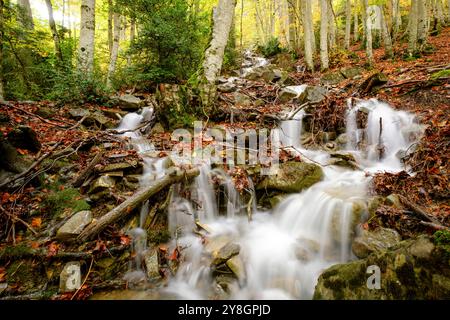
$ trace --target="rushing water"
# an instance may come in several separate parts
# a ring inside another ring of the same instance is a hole
[[[168,212],[169,228],[174,240],[170,245],[183,248],[183,261],[176,274],[160,292],[171,297],[183,299],[203,299],[224,297],[223,292],[215,283],[211,270],[210,246],[231,242],[239,244],[241,248],[238,256],[244,268],[239,279],[228,286],[229,298],[236,299],[311,299],[319,275],[323,270],[334,264],[348,261],[354,258],[351,249],[351,241],[357,227],[366,217],[367,191],[371,173],[382,171],[396,172],[404,169],[399,155],[404,154],[418,138],[422,131],[421,126],[417,124],[412,114],[392,109],[388,104],[375,100],[359,101],[355,106],[349,104],[347,119],[347,133],[348,143],[345,152],[353,154],[361,170],[355,170],[327,165],[331,155],[324,151],[308,150],[301,145],[302,124],[304,113],[300,112],[281,123],[277,133],[283,146],[293,148],[304,160],[323,164],[324,179],[302,193],[291,195],[270,212],[257,211],[252,182],[248,191],[252,194],[250,204],[245,203],[235,188],[231,177],[221,170],[214,169],[207,163],[201,166],[199,175],[192,185],[189,199],[182,197],[178,185],[174,188]],[[164,159],[150,158],[145,154],[153,149],[137,130],[124,134],[144,157],[145,167],[141,183],[164,176]],[[122,121],[119,130],[137,129],[151,110],[146,109],[141,115],[129,114]],[[131,231],[134,240],[133,244],[138,255],[146,250],[144,230],[137,228]],[[137,260],[127,277],[142,276],[142,271]],[[206,228],[207,243],[195,231],[197,222]],[[362,113],[366,115],[365,127],[358,128],[357,117]],[[145,203],[142,215],[149,211]],[[295,87],[300,93],[306,86]],[[141,228],[145,218],[141,216]],[[252,220],[247,216],[250,209]],[[258,60],[257,65],[264,63]]]

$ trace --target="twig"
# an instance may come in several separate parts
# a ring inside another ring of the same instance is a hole
[[[79,288],[77,290],[72,296],[70,300],[73,300],[78,293],[83,287],[87,280],[91,272],[94,260],[94,257],[92,257],[90,266],[87,274],[83,282]]]
[[[431,222],[422,221],[419,223],[425,226],[430,227],[436,230],[443,230],[450,231],[450,229],[448,227],[438,224],[431,223]]]
[[[80,187],[89,176],[93,170],[96,165],[102,160],[104,153],[102,150],[101,152],[99,152],[89,164],[80,174],[76,180],[71,184],[75,187]]]
[[[59,124],[52,122],[38,115],[25,110],[21,108],[17,107],[10,103],[1,102],[7,106],[20,111],[31,116],[35,117],[44,122],[58,127],[66,129],[67,127],[59,125]]]

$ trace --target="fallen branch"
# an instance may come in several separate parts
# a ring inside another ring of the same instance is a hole
[[[51,125],[56,126],[60,128],[67,129],[67,127],[61,125],[48,120],[36,114],[30,112],[21,108],[17,107],[12,104],[8,102],[1,102],[1,104],[3,104],[7,106],[22,112],[33,117],[35,117],[42,121]]]
[[[27,175],[41,163],[52,154],[55,149],[62,143],[58,142],[45,154],[35,161],[28,169],[21,173],[12,177],[0,185],[0,190],[13,182],[14,182],[26,176]]]
[[[86,241],[93,238],[109,225],[129,215],[132,211],[135,208],[145,201],[165,188],[175,183],[181,182],[182,180],[196,177],[199,173],[199,169],[194,169],[187,171],[176,169],[168,173],[162,178],[153,182],[148,186],[140,189],[137,193],[96,221],[90,224],[78,237],[78,241]]]
[[[425,226],[429,227],[436,230],[443,230],[450,231],[450,229],[448,227],[438,224],[431,223],[431,222],[422,221],[419,223]]]
[[[439,226],[444,228],[446,227],[442,225],[440,221],[439,221],[430,214],[427,212],[422,208],[406,199],[404,196],[398,195],[398,197],[400,201],[405,207],[413,212],[418,215],[425,220],[437,226]]]
[[[96,165],[102,160],[103,156],[103,151],[100,151],[89,164],[80,174],[76,180],[74,181],[72,185],[77,188],[81,186],[88,177],[89,177],[93,170]]]

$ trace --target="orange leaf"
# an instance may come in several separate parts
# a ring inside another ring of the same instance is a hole
[[[48,248],[47,257],[51,257],[56,255],[59,249],[59,245],[57,243],[53,242],[48,246]]]
[[[120,240],[121,245],[129,245],[130,243],[130,238],[127,236],[122,236],[121,235]]]
[[[3,193],[2,198],[2,203],[4,203],[8,202],[9,198],[10,198],[10,194],[8,193]]]
[[[32,221],[31,226],[35,228],[40,228],[42,223],[42,218],[40,217],[36,217],[38,218],[33,218]]]

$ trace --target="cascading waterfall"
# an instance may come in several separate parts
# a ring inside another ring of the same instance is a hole
[[[199,175],[191,186],[189,199],[180,191],[181,186],[173,186],[168,212],[169,230],[174,238],[169,248],[182,247],[183,260],[176,274],[160,292],[173,298],[190,299],[203,299],[228,297],[234,299],[311,299],[319,274],[334,264],[348,261],[354,258],[351,251],[351,240],[359,223],[365,219],[367,194],[370,177],[367,173],[382,171],[396,172],[404,169],[398,155],[406,152],[422,133],[422,127],[416,123],[413,114],[395,110],[385,103],[373,99],[359,102],[353,107],[350,102],[347,118],[347,131],[348,143],[345,152],[353,154],[361,170],[355,170],[334,166],[323,166],[324,176],[323,180],[301,193],[291,195],[269,213],[256,210],[256,200],[253,184],[250,180],[251,204],[251,220],[246,212],[250,205],[243,202],[230,177],[223,170],[213,169],[208,163],[201,166]],[[243,264],[243,276],[228,286],[229,296],[224,295],[215,283],[211,268],[211,243],[225,244],[231,242],[240,244],[239,257]],[[288,116],[275,133],[283,147],[294,147],[305,161],[326,164],[330,157],[326,151],[308,150],[302,147],[300,140],[304,112]],[[145,167],[142,181],[156,179],[164,174],[164,160],[144,157]],[[145,110],[142,114],[129,114],[123,120],[118,130],[132,130],[138,128],[150,110]],[[138,132],[128,132],[123,136],[130,137],[133,145],[143,155],[152,148]],[[135,247],[142,244],[142,228],[132,230]],[[366,126],[358,128],[358,115],[362,111],[366,116]],[[301,93],[307,86],[299,86],[294,89]],[[253,61],[257,66],[264,65],[264,61]],[[199,223],[206,229],[199,231]],[[212,241],[204,243],[205,237]],[[203,238],[197,235],[203,232]]]

